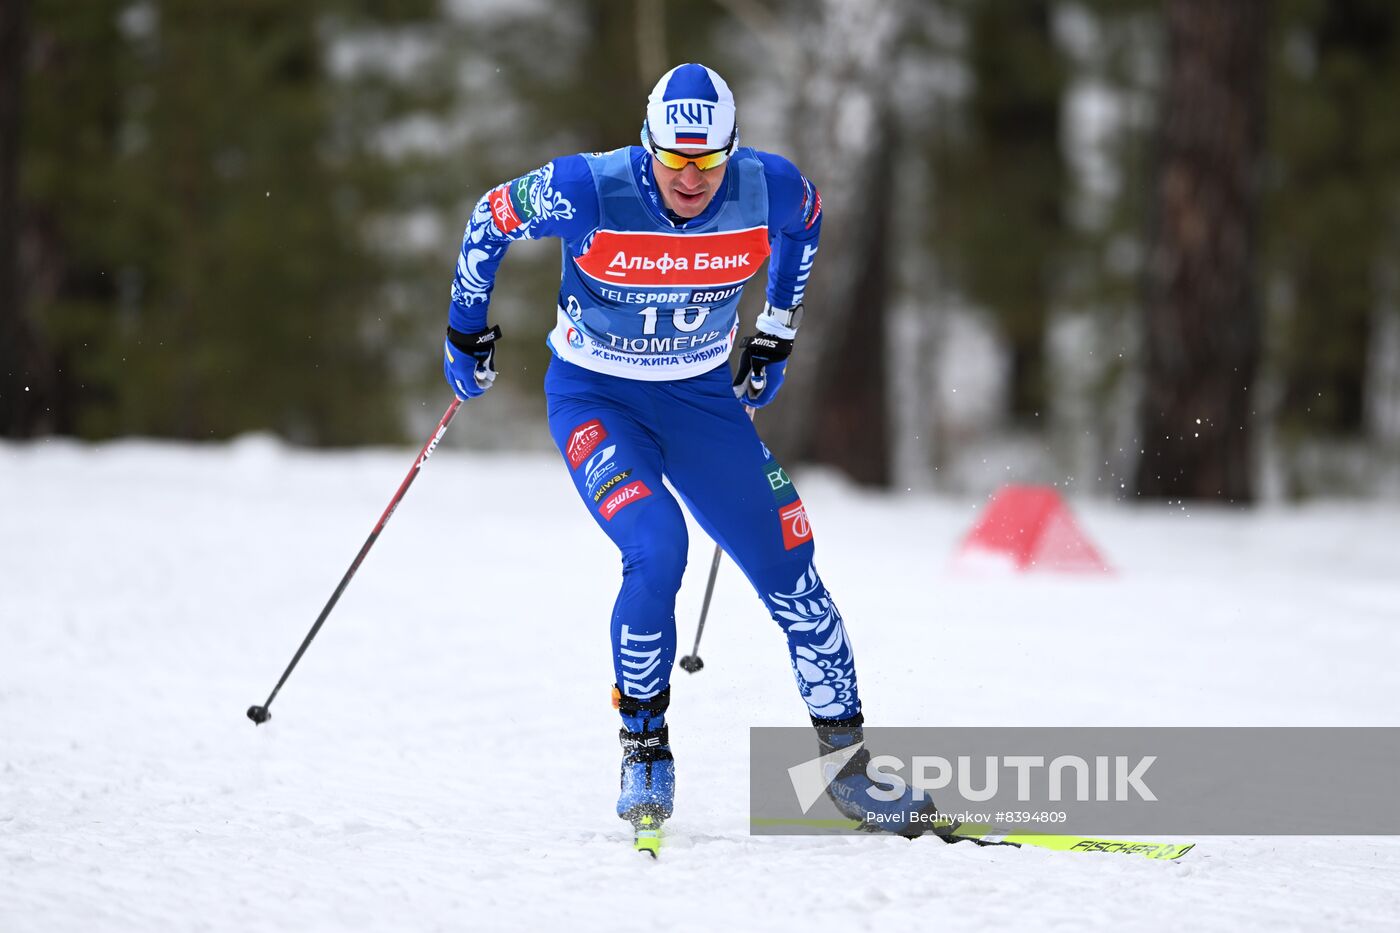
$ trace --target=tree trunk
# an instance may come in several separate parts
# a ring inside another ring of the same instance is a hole
[[[24,324],[23,293],[20,279],[19,164],[25,70],[27,66],[27,0],[3,0],[0,4],[0,436],[18,437],[30,435],[35,427],[36,402],[40,394],[28,371],[27,350],[33,340]]]
[[[761,419],[762,431],[780,457],[792,460],[813,460],[835,466],[860,483],[888,486],[892,469],[888,430],[886,319],[890,296],[886,233],[894,198],[891,173],[892,124],[888,85],[894,52],[907,11],[905,0],[854,3],[826,0],[790,7],[788,15],[801,50],[788,118],[789,155],[821,191],[824,217],[821,246],[805,296],[806,314],[782,393]]]
[[[892,483],[892,446],[889,434],[890,418],[887,379],[888,306],[891,300],[889,231],[893,197],[891,180],[893,150],[888,109],[881,108],[872,176],[879,181],[870,188],[864,207],[871,222],[858,237],[842,237],[855,275],[846,314],[831,316],[830,335],[814,368],[821,374],[810,395],[813,408],[812,430],[798,454],[801,459],[834,465],[858,483],[882,487]]]
[[[1312,65],[1306,74],[1282,66],[1277,124],[1271,128],[1270,159],[1286,183],[1275,191],[1268,231],[1278,246],[1280,275],[1290,281],[1293,311],[1282,319],[1277,341],[1283,390],[1277,418],[1286,444],[1310,435],[1358,436],[1364,432],[1368,407],[1367,371],[1383,299],[1381,270],[1394,265],[1395,201],[1379,193],[1393,188],[1400,159],[1400,140],[1394,132],[1372,132],[1370,128],[1392,125],[1396,86],[1400,86],[1400,13],[1393,3],[1333,3],[1293,12],[1282,30],[1288,44],[1311,49]],[[1318,125],[1323,107],[1329,118]]]
[[[1252,387],[1260,353],[1260,312],[1255,278],[1256,242],[1265,98],[1266,25],[1264,0],[1168,0],[1165,7],[1168,53],[1146,278],[1145,383],[1136,489],[1143,497],[1206,499],[1252,501]]]
[[[1068,233],[1061,204],[1067,184],[1067,169],[1062,150],[1061,110],[1069,72],[1054,38],[1052,0],[1023,0],[1017,3],[973,3],[968,13],[973,90],[966,105],[970,136],[948,196],[961,202],[956,248],[963,253],[966,282],[975,303],[991,312],[1006,341],[1010,360],[1008,396],[1010,418],[1018,427],[1044,427],[1050,387],[1046,383],[1046,330],[1060,280]]]

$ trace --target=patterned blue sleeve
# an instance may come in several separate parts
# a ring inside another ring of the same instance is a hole
[[[768,301],[775,308],[790,308],[802,302],[817,250],[821,225],[821,198],[815,186],[787,159],[771,153],[756,152],[764,166],[769,196],[769,228],[771,255],[769,262]]]
[[[449,321],[453,329],[471,334],[487,327],[487,310],[498,267],[512,241],[550,237],[577,239],[592,231],[598,225],[599,211],[595,181],[585,159],[579,154],[553,160],[538,169],[491,189],[477,202],[465,230],[453,281]]]

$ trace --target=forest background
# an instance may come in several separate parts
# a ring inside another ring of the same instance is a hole
[[[647,90],[674,63],[703,60],[726,77],[737,94],[743,143],[791,157],[823,190],[825,233],[787,388],[761,417],[763,433],[787,460],[831,465],[861,484],[982,492],[1010,479],[1054,483],[1082,495],[1239,503],[1318,496],[1400,496],[1400,120],[1400,6],[1381,0],[1074,0],[718,0],[685,4],[648,0],[311,0],[7,1],[0,5],[0,437],[219,439],[270,431],[298,445],[335,446],[416,442],[449,400],[439,348],[462,226],[485,190],[562,154],[636,144]],[[505,329],[497,390],[469,404],[448,442],[476,448],[545,448],[541,384],[558,280],[559,246],[551,241],[513,247],[494,294],[491,317]],[[746,329],[763,298],[755,286],[744,299]]]

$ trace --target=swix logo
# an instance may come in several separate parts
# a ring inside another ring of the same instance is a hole
[[[566,456],[572,469],[577,469],[593,452],[601,441],[609,435],[597,419],[578,425],[571,431],[566,447]]]
[[[791,504],[781,508],[779,512],[784,538],[785,550],[791,550],[804,544],[812,539],[812,530],[802,502],[799,498]]]
[[[508,185],[502,185],[490,192],[489,199],[491,211],[496,226],[503,234],[509,234],[521,226],[523,222],[516,212],[510,198]]]
[[[445,424],[440,426],[432,439],[424,449],[417,464],[417,469],[421,470],[423,466],[435,450],[445,433],[447,427]]]
[[[600,514],[610,522],[620,509],[631,503],[650,496],[651,492],[642,480],[638,480],[623,486],[605,500],[600,508]]]
[[[586,252],[574,261],[580,270],[594,280],[610,284],[638,287],[699,287],[732,285],[746,281],[757,271],[769,254],[766,226],[743,230],[701,234],[676,234],[644,233],[604,230],[598,232]]]

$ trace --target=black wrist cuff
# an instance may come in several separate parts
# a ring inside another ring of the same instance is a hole
[[[462,351],[471,354],[487,350],[502,336],[499,326],[495,325],[485,330],[473,333],[462,333],[448,325],[447,332],[448,340],[453,346]]]

